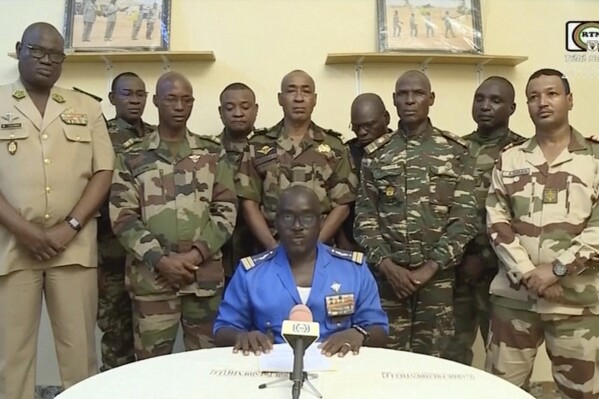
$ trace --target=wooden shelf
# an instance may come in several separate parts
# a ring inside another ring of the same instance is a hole
[[[110,63],[155,62],[160,62],[167,63],[181,61],[188,62],[215,61],[215,57],[213,51],[198,52],[200,51],[145,51],[143,52],[78,52],[68,53],[64,63]],[[15,53],[9,53],[8,55],[13,58],[17,58]]]
[[[527,60],[529,58],[524,56],[510,56],[490,55],[468,54],[422,53],[415,53],[398,52],[394,53],[331,53],[327,55],[326,62],[327,65],[343,64],[350,64],[357,65],[379,63],[403,63],[426,64],[453,64],[486,65],[515,66]]]

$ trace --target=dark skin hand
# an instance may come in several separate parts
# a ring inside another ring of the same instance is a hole
[[[340,357],[343,357],[351,351],[354,355],[359,353],[359,349],[362,347],[364,340],[364,336],[354,328],[351,328],[346,330],[340,331],[330,335],[327,340],[319,344],[318,348],[320,348],[325,356],[330,357],[336,354]]]
[[[548,263],[538,265],[534,270],[527,273],[523,276],[522,280],[529,290],[536,293],[540,296],[544,296],[544,291],[550,286],[554,284],[559,281],[558,277],[553,273],[553,265]]]
[[[240,332],[233,347],[233,353],[242,352],[244,356],[248,356],[251,352],[258,356],[262,353],[268,354],[273,349],[273,344],[270,338],[265,334],[256,330],[257,331],[244,332]]]
[[[396,294],[401,299],[407,297],[413,294],[417,289],[418,284],[413,278],[409,270],[396,264],[388,258],[384,258],[380,265],[380,269],[383,273]]]
[[[195,272],[198,268],[195,264],[191,263],[184,255],[176,253],[172,253],[161,258],[156,265],[156,269],[169,285],[177,289],[181,287],[192,283],[195,279]]]
[[[410,273],[413,281],[419,286],[423,286],[429,282],[430,280],[439,269],[439,265],[435,262],[429,259],[426,263],[415,270],[411,270]]]

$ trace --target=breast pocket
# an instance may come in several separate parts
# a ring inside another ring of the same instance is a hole
[[[0,147],[1,145],[0,151],[5,151],[12,156],[17,156],[19,147],[25,139],[29,138],[29,131],[26,129],[20,126],[16,128],[11,128],[7,127],[8,124],[2,124],[2,128],[0,130]]]
[[[401,167],[395,167],[397,168],[383,169],[377,169],[373,170],[374,183],[379,193],[380,203],[382,205],[393,206],[403,201],[405,186],[405,176]]]
[[[439,166],[429,166],[430,193],[429,200],[431,204],[449,207],[453,201],[454,193],[459,177],[457,172],[449,162],[445,165]]]

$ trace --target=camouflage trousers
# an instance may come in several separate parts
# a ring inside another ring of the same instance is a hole
[[[453,306],[455,330],[453,337],[450,338],[447,348],[442,357],[451,360],[468,365],[472,365],[473,357],[473,352],[472,348],[479,330],[485,343],[487,342],[491,307],[489,290],[491,282],[495,273],[494,272],[482,277],[480,281],[473,283],[467,283],[458,278],[455,283]]]
[[[251,232],[245,223],[241,214],[238,214],[235,228],[231,237],[221,249],[223,253],[223,264],[225,276],[229,278],[232,276],[238,263],[241,258],[253,255],[254,250],[255,241]]]
[[[222,288],[217,291],[216,295],[208,297],[198,297],[194,295],[182,295],[174,299],[160,300],[154,301],[133,297],[133,313],[135,352],[138,360],[172,353],[180,322],[183,328],[184,346],[187,351],[214,347],[212,335],[212,327],[222,296]]]
[[[411,296],[403,299],[399,299],[388,282],[379,280],[379,290],[382,306],[389,318],[389,339],[387,347],[391,349],[401,350],[441,357],[454,331],[453,308],[453,294],[454,274],[453,270],[445,270],[439,272],[424,286]]]
[[[101,346],[102,362],[101,371],[105,371],[131,362],[135,361],[132,319],[132,307],[130,298],[125,286],[124,263],[124,258],[122,271],[115,267],[105,268],[101,265],[98,269],[98,284],[99,290],[97,322],[99,328],[103,333],[101,340]]]
[[[545,341],[548,355],[551,361],[553,378],[562,397],[573,399],[599,399],[599,315],[587,315],[579,316],[538,314],[527,310],[512,309],[493,302],[490,334],[487,355],[486,370],[528,391],[534,362],[539,346]]]

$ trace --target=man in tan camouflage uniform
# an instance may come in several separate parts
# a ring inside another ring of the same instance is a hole
[[[189,133],[186,124],[193,107],[193,91],[190,82],[180,74],[171,72],[162,76],[157,83],[154,103],[158,109],[160,123],[157,130],[118,156],[111,192],[110,213],[114,232],[128,252],[126,271],[126,284],[132,298],[136,357],[140,359],[172,353],[180,320],[184,330],[184,344],[188,351],[212,346],[211,329],[220,299],[224,278],[221,248],[232,234],[236,215],[236,199],[233,180],[233,171],[221,146],[216,141]]]
[[[219,137],[220,141],[235,172],[239,170],[243,154],[249,138],[254,133],[254,125],[258,111],[255,95],[251,88],[242,83],[236,82],[227,86],[220,94],[218,111],[224,128]],[[227,281],[231,278],[237,263],[241,258],[252,255],[253,247],[252,234],[244,220],[242,213],[239,209],[233,235],[223,248],[223,264]]]
[[[315,191],[321,202],[321,212],[324,219],[319,239],[323,242],[330,242],[349,213],[349,204],[354,201],[357,180],[352,170],[347,149],[340,138],[340,134],[317,126],[311,119],[312,112],[316,104],[315,84],[312,78],[304,71],[295,70],[286,75],[281,82],[281,91],[278,95],[278,100],[283,109],[284,117],[282,121],[268,130],[256,134],[250,139],[237,176],[237,195],[242,198],[242,208],[248,225],[261,246],[268,250],[277,246],[277,234],[275,226],[276,209],[281,191],[293,185],[303,185]]]
[[[360,169],[365,147],[379,137],[384,134],[391,131],[388,127],[390,120],[390,114],[386,109],[383,101],[377,94],[371,93],[364,93],[357,96],[354,100],[351,106],[351,128],[356,136],[345,143],[349,151],[356,176],[360,181]],[[336,238],[336,242],[340,248],[355,251],[363,251],[354,239],[353,226],[355,218],[355,203],[350,204],[350,212]]]
[[[361,186],[356,205],[355,238],[366,251],[369,262],[378,272],[381,299],[390,321],[389,348],[398,349],[439,356],[453,333],[453,303],[454,267],[462,256],[464,248],[476,232],[476,207],[472,163],[465,141],[457,136],[433,127],[428,117],[429,107],[435,102],[428,78],[419,71],[408,71],[397,80],[393,97],[400,119],[398,131],[385,134],[366,147],[363,161]]]
[[[97,323],[103,334],[101,342],[102,364],[101,370],[103,371],[135,361],[131,306],[129,295],[125,287],[125,265],[126,253],[112,232],[108,210],[108,198],[100,210],[100,217],[98,221],[98,291],[99,295]],[[117,76],[113,81],[109,97],[111,104],[115,106],[116,117],[107,122],[108,131],[116,154],[121,153],[156,128],[142,121],[142,115],[145,109],[147,94],[145,84],[142,79],[132,72],[126,72]]]
[[[584,137],[569,125],[568,114],[574,104],[568,81],[558,70],[542,69],[532,74],[526,87],[529,114],[535,126],[534,137],[503,152],[492,174],[492,181],[486,205],[489,234],[500,262],[500,270],[491,285],[492,305],[491,329],[487,357],[487,370],[527,390],[539,345],[544,341],[552,364],[552,373],[562,398],[599,398],[599,271],[596,260],[599,253],[599,208],[597,204],[599,189],[599,139]]]
[[[479,220],[478,235],[466,246],[464,258],[456,268],[456,284],[454,290],[454,307],[455,333],[443,357],[469,365],[472,365],[473,355],[472,347],[479,329],[485,343],[489,328],[490,306],[489,286],[497,271],[497,258],[490,245],[487,233],[485,203],[490,184],[491,172],[502,148],[510,144],[522,142],[524,138],[511,131],[508,126],[510,117],[516,109],[514,88],[509,81],[501,77],[494,76],[485,80],[475,91],[472,107],[472,116],[477,125],[476,131],[463,138],[468,141],[470,154],[476,161],[475,170],[476,196]]]

